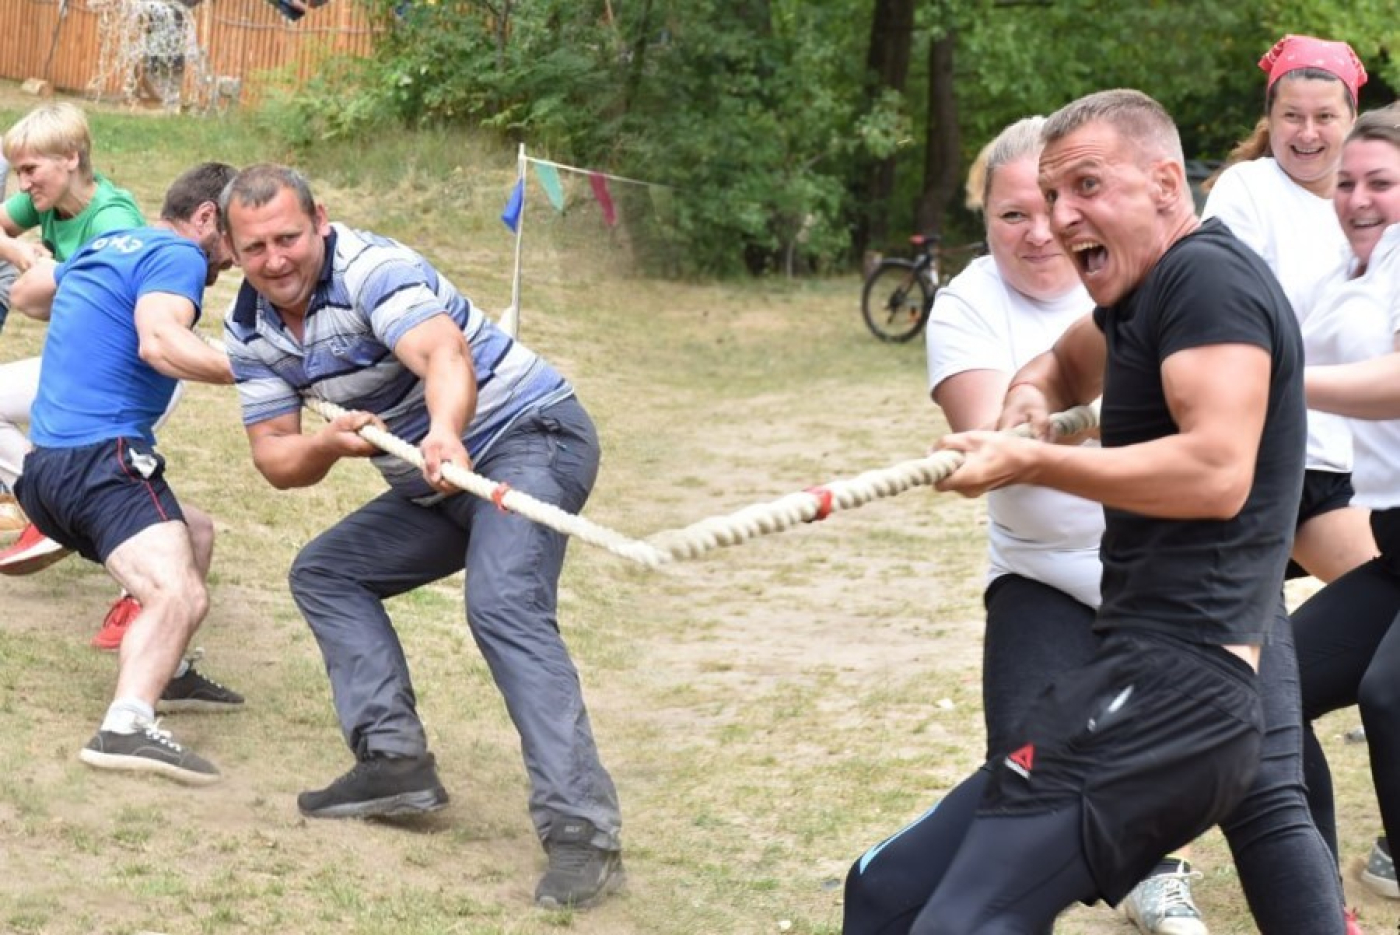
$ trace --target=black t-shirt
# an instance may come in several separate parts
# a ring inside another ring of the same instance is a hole
[[[1135,290],[1114,306],[1096,308],[1093,319],[1106,336],[1108,353],[1101,413],[1101,436],[1104,447],[1127,446],[1178,432],[1166,403],[1161,376],[1162,362],[1178,351],[1223,343],[1261,346],[1271,354],[1268,407],[1251,490],[1242,511],[1230,520],[1179,520],[1155,518],[1106,507],[1101,553],[1104,568],[1098,628],[1127,627],[1157,631],[1204,644],[1262,643],[1281,593],[1285,566],[1291,551],[1304,469],[1306,419],[1302,377],[1302,346],[1296,319],[1278,281],[1262,260],[1216,219],[1174,244]]]

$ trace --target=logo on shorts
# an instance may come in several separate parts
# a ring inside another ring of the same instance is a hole
[[[155,473],[159,466],[156,458],[149,454],[128,449],[128,460],[132,467],[145,479],[150,479]]]
[[[1025,779],[1029,779],[1033,768],[1035,751],[1033,744],[1027,744],[1010,753],[1006,758],[1005,766]]]

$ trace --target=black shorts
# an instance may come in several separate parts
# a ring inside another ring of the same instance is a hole
[[[1301,526],[1314,517],[1349,506],[1355,494],[1350,473],[1309,469],[1305,471],[1304,481],[1295,528]]]
[[[1164,854],[1187,843],[1227,816],[1246,794],[1258,766],[1264,724],[1256,677],[1245,663],[1219,647],[1196,645],[1147,631],[1114,629],[1105,634],[1102,647],[1092,662],[1053,681],[1022,726],[1020,745],[1001,761],[989,764],[993,776],[977,813],[981,815],[1044,814],[1075,803],[1082,805],[1082,848],[1102,898],[1114,904],[1124,897]]]
[[[1355,493],[1350,473],[1308,469],[1305,473],[1302,493],[1295,525],[1296,530],[1314,517],[1349,507]],[[1286,566],[1285,579],[1290,580],[1309,576],[1309,572],[1290,558]]]
[[[103,564],[117,547],[149,526],[171,521],[184,521],[184,514],[164,478],[165,460],[142,439],[120,438],[75,448],[36,448],[27,454],[14,492],[29,519],[48,537],[90,559]]]

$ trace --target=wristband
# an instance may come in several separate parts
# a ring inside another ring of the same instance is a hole
[[[1007,396],[1016,388],[1022,386],[1029,386],[1036,389],[1044,395],[1044,393],[1037,384],[1029,380],[1019,380],[1011,383],[1007,388],[1005,395]]]

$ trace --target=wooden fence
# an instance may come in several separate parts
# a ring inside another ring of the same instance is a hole
[[[365,55],[371,50],[377,29],[359,0],[331,0],[292,23],[265,0],[204,0],[188,10],[167,0],[0,0],[0,77],[20,81],[40,77],[60,91],[135,102],[140,95],[151,97],[148,81],[138,91],[133,69],[140,73],[143,62],[162,61],[140,47],[150,34],[151,12],[179,21],[190,47],[164,59],[175,64],[173,105],[202,106],[255,100],[275,81],[305,82],[328,55]]]

